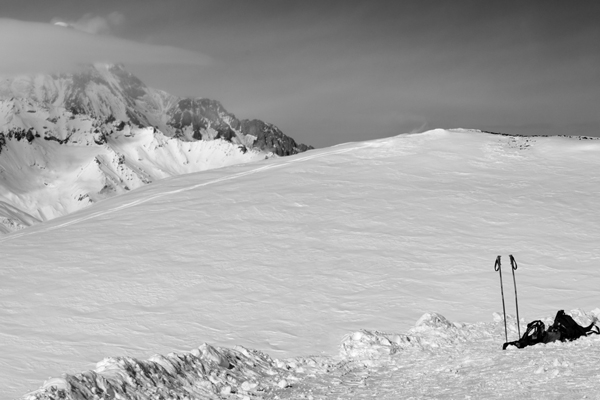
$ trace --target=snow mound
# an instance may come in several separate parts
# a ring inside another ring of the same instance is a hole
[[[449,328],[453,326],[445,317],[440,314],[436,313],[425,313],[415,324],[416,327],[436,327]]]
[[[417,338],[406,335],[395,334],[391,334],[375,331],[362,330],[346,335],[343,339],[340,346],[340,355],[345,359],[365,360],[385,358],[395,354],[400,350],[415,347],[421,347]]]
[[[478,332],[475,326],[469,326],[459,323],[452,323],[439,313],[425,313],[416,323],[414,328],[410,329],[406,334],[393,334],[363,330],[346,335],[342,340],[340,353],[343,358],[350,359],[377,359],[395,354],[399,351],[414,348],[420,350],[452,345],[458,342],[463,342],[485,334]]]

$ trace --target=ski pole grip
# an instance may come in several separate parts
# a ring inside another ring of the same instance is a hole
[[[514,257],[512,255],[508,256],[510,257],[511,265],[513,270],[517,270],[518,266],[516,261]]]
[[[499,254],[496,259],[495,266],[494,264],[494,269],[495,271],[499,271],[501,266],[501,257]]]

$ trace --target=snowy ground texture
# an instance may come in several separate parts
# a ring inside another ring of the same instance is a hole
[[[36,389],[49,377],[67,377],[49,380],[45,390],[22,398],[52,398],[52,388],[98,392],[90,395],[68,394],[72,398],[267,398],[496,398],[598,398],[600,391],[599,336],[503,352],[504,329],[499,317],[492,314],[501,311],[498,275],[493,269],[495,257],[502,254],[507,311],[513,313],[514,303],[508,255],[513,254],[518,261],[517,280],[522,328],[533,319],[552,318],[558,309],[587,311],[574,314],[584,324],[597,314],[600,248],[600,174],[600,141],[564,137],[522,138],[467,131],[436,131],[343,145],[293,156],[167,179],[61,218],[0,238],[0,390],[3,398],[17,398]],[[434,314],[419,319],[432,310],[460,324],[448,324]],[[508,340],[518,338],[513,327]]]
[[[42,389],[23,397],[28,400],[89,399],[341,399],[481,398],[558,399],[599,398],[600,376],[600,336],[582,338],[575,342],[540,344],[520,350],[513,347],[506,351],[499,350],[503,327],[501,315],[496,315],[496,323],[463,324],[452,323],[437,313],[426,313],[407,334],[387,334],[375,331],[358,331],[346,336],[342,342],[340,351],[341,359],[326,357],[300,357],[284,360],[274,360],[263,353],[238,346],[233,349],[215,348],[205,344],[190,352],[163,356],[157,355],[143,361],[125,357],[105,359],[98,364],[95,370],[48,381]],[[586,325],[599,316],[600,308],[589,314],[574,309],[571,313],[580,324]],[[516,320],[511,319],[511,334],[516,332]]]

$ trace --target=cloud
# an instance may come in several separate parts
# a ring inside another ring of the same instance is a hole
[[[113,13],[104,19],[107,25],[94,21],[94,17],[86,18],[87,24],[82,22],[78,25],[67,24],[71,29],[56,24],[29,22],[0,18],[0,75],[7,76],[29,73],[47,72],[45,73],[69,71],[80,65],[98,62],[146,65],[183,65],[202,66],[211,63],[211,58],[203,54],[169,46],[159,46],[140,43],[110,36],[106,34],[92,34],[81,29],[95,30],[99,33],[106,32],[105,27],[109,28],[123,22],[122,15]]]
[[[410,130],[410,133],[420,133],[425,131],[428,125],[428,123],[429,122],[425,121],[417,128],[414,128]]]
[[[84,15],[83,17],[76,21],[68,21],[58,18],[54,18],[50,23],[57,25],[70,27],[76,30],[92,34],[108,35],[112,33],[113,30],[119,26],[124,24],[125,20],[124,15],[118,12],[112,12],[105,17],[95,16],[89,13]]]

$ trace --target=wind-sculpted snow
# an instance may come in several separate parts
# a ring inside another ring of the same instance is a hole
[[[300,379],[299,375],[305,374],[320,363],[314,359],[302,359],[286,362],[275,360],[263,353],[238,346],[232,349],[214,347],[205,344],[188,353],[172,353],[165,356],[156,355],[147,360],[137,360],[129,357],[107,358],[98,363],[94,370],[50,380],[39,390],[22,397],[28,400],[56,400],[61,399],[76,400],[113,399],[143,400],[150,399],[214,399],[236,394],[264,395],[276,389],[285,388]]]

